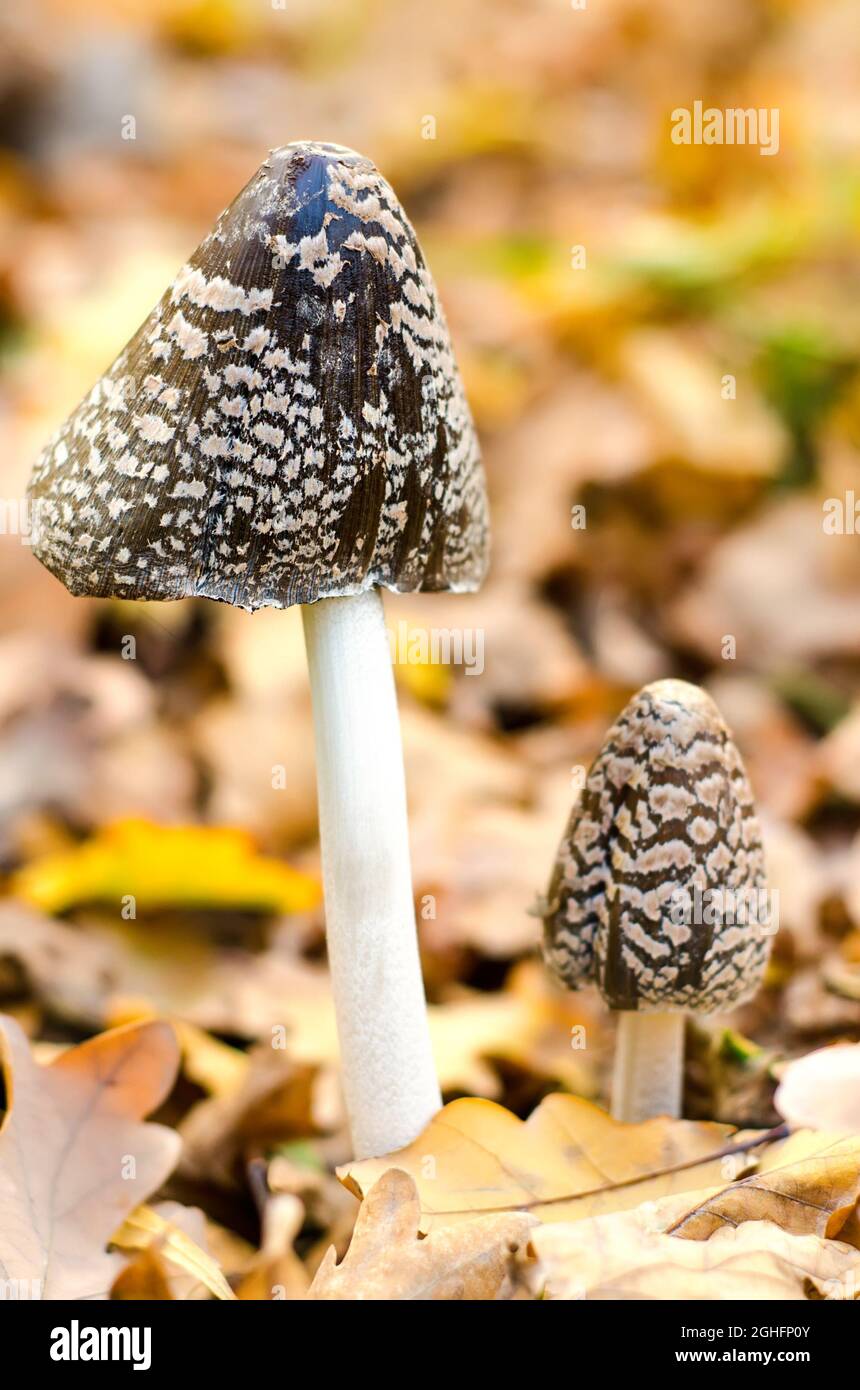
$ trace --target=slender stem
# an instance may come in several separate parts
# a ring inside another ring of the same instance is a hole
[[[352,597],[327,599],[303,608],[314,713],[320,827],[328,951],[340,1043],[342,1082],[356,1158],[384,1155],[413,1141],[442,1104],[434,1066],[418,950],[411,877],[405,787],[396,694],[380,595],[373,589]]]
[[[618,1121],[637,1123],[658,1115],[679,1116],[681,1111],[684,1053],[684,1015],[680,1012],[624,1012],[619,1013],[612,1090],[612,1116]]]

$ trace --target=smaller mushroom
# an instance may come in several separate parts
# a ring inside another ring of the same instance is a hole
[[[700,688],[675,679],[647,685],[634,696],[609,732],[569,820],[557,857],[543,908],[545,960],[553,974],[574,990],[595,980],[606,1003],[619,1014],[611,1110],[617,1120],[635,1123],[661,1113],[677,1117],[681,1110],[685,1013],[706,1014],[728,1010],[754,993],[762,979],[771,941],[763,852],[752,791],[739,753],[714,702]]]

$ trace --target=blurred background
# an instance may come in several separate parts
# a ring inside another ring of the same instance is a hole
[[[688,1075],[687,1114],[766,1124],[778,1061],[831,1038],[860,1038],[860,558],[852,488],[860,500],[860,29],[852,0],[587,0],[285,0],[7,0],[0,18],[0,316],[3,534],[0,538],[0,1000],[45,1051],[128,1018],[166,1013],[181,1027],[185,1072],[171,1112],[187,1139],[182,1179],[208,1212],[242,1228],[245,1163],[275,1154],[270,1182],[316,1195],[318,1228],[331,1231],[338,1199],[319,1175],[345,1154],[319,895],[313,753],[306,669],[298,611],[245,614],[205,601],[146,606],[73,599],[35,561],[15,519],[37,451],[136,329],[199,239],[272,147],[303,137],[345,143],[370,155],[394,185],[418,231],[445,306],[485,453],[493,511],[493,573],[479,595],[387,598],[391,623],[483,632],[484,674],[430,662],[398,664],[422,953],[445,1094],[487,1095],[522,1113],[558,1087],[601,1098],[610,1028],[600,999],[558,991],[540,968],[533,903],[544,887],[577,784],[615,715],[639,684],[673,674],[706,684],[737,735],[760,803],[781,924],[765,989],[753,1004],[696,1032]],[[672,142],[672,111],[694,104],[779,110],[779,150]],[[824,529],[827,499],[843,504],[842,532]],[[286,1050],[268,1046],[274,1023],[287,1028]],[[573,1025],[585,1024],[588,1047],[570,1047]]]

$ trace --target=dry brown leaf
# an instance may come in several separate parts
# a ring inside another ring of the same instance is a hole
[[[114,1285],[112,1296],[117,1296],[117,1285],[123,1298],[146,1298],[153,1296],[145,1292],[135,1293],[134,1288],[163,1287],[168,1292],[156,1296],[179,1300],[199,1299],[210,1294],[221,1300],[230,1300],[235,1297],[219,1266],[206,1249],[206,1221],[202,1211],[166,1201],[155,1207],[144,1205],[135,1209],[113,1236],[112,1245],[126,1252],[137,1252]]]
[[[168,1271],[157,1248],[149,1247],[142,1251],[119,1273],[110,1290],[110,1299],[117,1301],[173,1301],[174,1297]]]
[[[262,1042],[245,1055],[229,1048],[221,1074],[210,1071],[212,1097],[195,1104],[180,1126],[184,1147],[181,1168],[184,1175],[213,1181],[223,1186],[235,1185],[240,1156],[305,1134],[336,1129],[343,1117],[337,1074],[339,1058],[333,1007],[328,996],[315,1004],[298,995],[295,1002],[284,1002],[290,1025],[284,1049]],[[532,1042],[537,1047],[548,1027],[548,1010],[521,988],[493,994],[468,992],[447,1004],[429,1008],[431,1041],[442,1088],[494,1097],[501,1087],[498,1074],[487,1059],[528,1055]],[[185,1068],[194,1078],[196,1061],[220,1063],[225,1046],[179,1022],[176,1028],[184,1050],[191,1046],[191,1065]],[[569,1046],[569,1036],[560,1032],[560,1046],[546,1055],[552,1073],[582,1081],[584,1070]],[[196,1079],[205,1086],[206,1080],[198,1069]]]
[[[127,1215],[161,1185],[175,1164],[181,1144],[177,1134],[161,1126],[140,1123],[143,1117],[158,1106],[172,1087],[178,1065],[178,1050],[172,1030],[164,1023],[149,1023],[105,1033],[61,1054],[48,1068],[36,1065],[20,1027],[8,1018],[0,1018],[5,1086],[10,1103],[0,1133],[0,1276],[27,1285],[33,1296],[48,1300],[105,1297],[121,1259],[105,1252],[111,1236]]]
[[[860,1196],[860,1137],[837,1136],[803,1130],[782,1142],[771,1146],[761,1158],[757,1172],[704,1201],[673,1225],[671,1233],[693,1240],[705,1240],[716,1231],[748,1221],[768,1220],[792,1233],[837,1238],[854,1211]]]
[[[828,890],[820,852],[809,836],[796,826],[764,815],[760,819],[765,849],[769,889],[778,903],[778,925],[780,933],[788,929],[796,956],[804,958],[817,958],[822,950],[818,922],[821,903]]]
[[[828,978],[828,961],[819,966],[798,971],[790,980],[782,996],[782,1011],[787,1025],[797,1033],[824,1038],[828,1034],[860,1029],[860,999],[845,998],[834,992]]]
[[[173,920],[160,934],[151,925],[93,917],[75,925],[45,917],[16,901],[0,904],[0,955],[18,963],[34,993],[62,1016],[92,1029],[140,1015],[175,1016],[205,1029],[249,1039],[269,1034],[273,1025],[282,1025],[290,1035],[291,1054],[303,1061],[336,1054],[335,1024],[328,974],[277,947],[258,953],[236,948],[220,948]]]
[[[525,1240],[534,1222],[529,1216],[515,1213],[478,1217],[467,1225],[439,1229],[420,1240],[421,1204],[415,1183],[407,1173],[397,1168],[387,1170],[369,1192],[360,1209],[349,1250],[338,1266],[334,1247],[329,1250],[312,1283],[308,1297],[314,1300],[495,1300],[504,1296],[508,1287],[508,1268],[511,1255]]]
[[[436,825],[425,842],[426,822],[418,816],[416,849],[418,853],[416,872],[422,900],[425,889],[433,892],[435,919],[421,924],[423,936],[436,951],[465,945],[488,957],[511,958],[534,949],[539,937],[539,926],[530,912],[539,887],[544,887],[558,833],[559,817],[535,809],[501,805],[475,806],[444,826]]]
[[[741,751],[759,806],[781,824],[802,820],[819,801],[822,789],[818,765],[818,746],[809,731],[778,695],[757,677],[741,671],[719,670],[707,679],[707,688],[723,714]]]
[[[844,893],[845,904],[852,921],[856,926],[860,926],[860,832],[854,838],[847,850],[843,867]],[[855,997],[860,997],[859,987]]]
[[[681,1191],[714,1186],[726,1181],[727,1169],[722,1154],[734,1134],[729,1126],[657,1118],[638,1126],[619,1124],[596,1106],[573,1096],[554,1094],[543,1100],[525,1123],[495,1103],[469,1098],[446,1105],[413,1144],[391,1156],[344,1165],[337,1173],[355,1195],[364,1196],[385,1170],[395,1165],[413,1176],[422,1200],[421,1229],[427,1231],[472,1219],[482,1212],[527,1210],[546,1222],[582,1220],[601,1212],[623,1210]]]
[[[209,702],[189,728],[193,743],[212,780],[207,805],[207,815],[215,822],[238,825],[248,829],[268,845],[297,843],[314,835],[317,827],[315,762],[309,691],[305,672],[303,688],[278,699],[233,698]]]
[[[153,689],[132,662],[114,660],[106,656],[80,656],[65,644],[31,634],[5,638],[0,646],[3,672],[0,685],[0,817],[11,834],[22,811],[41,807],[62,810],[70,820],[88,824],[95,816],[154,815],[169,819],[190,814],[195,776],[182,742],[157,721]],[[128,776],[129,760],[134,759],[136,776]]]
[[[180,1126],[183,1143],[181,1170],[184,1176],[213,1181],[225,1186],[234,1185],[239,1177],[238,1167],[244,1155],[311,1132],[317,1127],[314,1114],[315,1067],[295,1063],[289,1052],[264,1043],[254,1048],[246,1060],[247,1064],[240,1077],[221,1093],[192,1107]]]
[[[53,920],[16,901],[7,900],[0,903],[0,958],[15,970],[12,976],[13,989],[23,984],[37,999],[46,1003],[59,1017],[81,1025],[97,1028],[104,1025],[103,1001],[114,966],[109,948],[98,939],[63,922]]]
[[[568,627],[551,607],[532,598],[529,585],[498,580],[480,595],[441,594],[398,597],[387,606],[388,621],[396,655],[409,656],[405,633],[440,631],[480,635],[480,646],[463,646],[468,662],[448,667],[455,678],[450,696],[450,706],[458,721],[478,728],[491,726],[493,711],[537,710],[546,713],[564,706],[593,677]],[[407,739],[407,769],[409,762],[409,747]]]
[[[309,1274],[294,1249],[294,1243],[304,1223],[305,1211],[303,1204],[296,1196],[289,1194],[272,1195],[267,1201],[263,1215],[261,1248],[238,1288],[238,1299],[246,1301],[305,1299],[310,1283]]]
[[[856,655],[860,648],[860,613],[854,589],[834,581],[832,561],[833,538],[822,532],[822,507],[813,499],[796,497],[774,506],[748,524],[735,530],[710,553],[697,580],[679,599],[670,614],[676,635],[707,658],[717,662],[725,633],[735,636],[738,658],[753,669],[767,670],[779,665],[800,665],[835,654]],[[791,614],[791,622],[776,620],[781,615]]]
[[[471,1095],[495,1099],[501,1088],[500,1077],[482,1059],[507,1062],[544,1081],[550,1080],[577,1094],[591,1097],[597,1092],[596,1059],[606,1032],[607,1012],[595,989],[572,992],[557,985],[537,960],[522,960],[508,975],[503,991],[491,993],[461,992],[447,1004],[432,1011],[431,1026],[437,1069],[446,1079],[461,1075],[459,1088]],[[574,1046],[574,1036],[587,1041],[589,1046]],[[484,1074],[487,1079],[486,1087],[474,1083]],[[465,1084],[471,1069],[472,1084]]]
[[[808,1298],[853,1298],[857,1292],[860,1258],[853,1247],[812,1235],[791,1235],[768,1221],[747,1222],[738,1229],[722,1229],[704,1242],[683,1242],[653,1229],[642,1209],[581,1222],[541,1226],[532,1233],[530,1245],[539,1260],[528,1276],[533,1291],[550,1300],[656,1300],[703,1301],[737,1299],[796,1300]]]
[[[568,562],[582,534],[571,529],[571,506],[577,501],[583,482],[588,478],[622,479],[651,461],[655,443],[649,422],[627,394],[596,373],[566,370],[557,381],[543,382],[540,399],[499,441],[494,452],[495,513],[493,574],[501,579],[514,578],[527,585],[533,584],[535,576]],[[523,458],[541,459],[541,468],[522,468]]]
[[[690,337],[672,330],[648,328],[628,333],[624,343],[621,362],[633,389],[654,421],[659,432],[661,453],[670,458],[680,458],[699,469],[753,477],[772,477],[776,472],[787,445],[779,418],[750,388],[735,398],[725,399],[721,389],[723,366]]]

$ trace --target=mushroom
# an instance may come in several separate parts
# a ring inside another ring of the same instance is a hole
[[[474,591],[482,581],[487,559],[487,499],[478,446],[441,309],[413,230],[390,186],[369,160],[339,145],[300,142],[274,150],[204,239],[135,336],[45,448],[31,479],[36,554],[73,594],[167,600],[200,595],[246,608],[302,604],[314,710],[327,937],[340,1041],[343,1089],[358,1157],[384,1154],[413,1140],[441,1104],[429,1037],[412,896],[402,752],[390,654],[379,589]]]
[[[616,1119],[634,1123],[660,1113],[678,1117],[682,1103],[684,1014],[721,1012],[749,997],[760,983],[769,952],[771,927],[767,917],[763,850],[751,789],[740,755],[713,700],[700,688],[676,679],[648,684],[633,697],[610,730],[569,819],[543,906],[545,959],[552,972],[572,989],[595,979],[605,1002],[619,1013],[611,1111]]]

